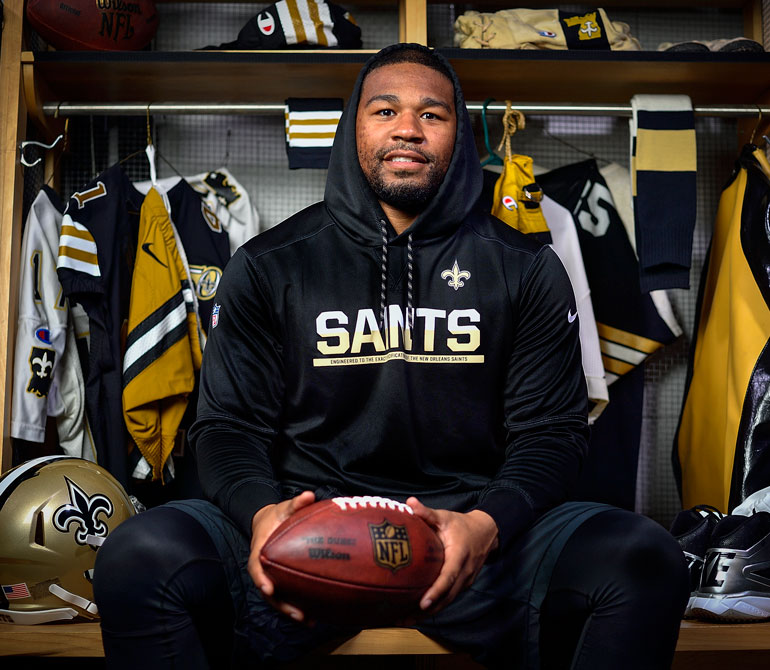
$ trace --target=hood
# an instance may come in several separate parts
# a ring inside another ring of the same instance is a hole
[[[386,54],[403,49],[433,51],[419,44],[402,43],[386,47],[369,59],[360,72],[337,129],[331,154],[324,198],[328,210],[337,223],[352,237],[361,243],[372,246],[381,245],[383,240],[380,220],[387,220],[376,196],[369,186],[358,161],[355,126],[363,79],[373,64]],[[483,177],[470,120],[458,78],[448,61],[441,54],[435,53],[451,74],[454,88],[457,126],[453,155],[446,175],[436,195],[426,208],[400,237],[411,235],[416,245],[423,241],[447,235],[454,231],[469,213],[481,193]],[[387,230],[390,238],[395,237],[395,231],[389,226]]]

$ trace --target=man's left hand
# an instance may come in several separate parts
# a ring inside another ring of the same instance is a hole
[[[417,516],[421,518],[436,531],[444,546],[444,563],[439,575],[420,600],[420,608],[427,614],[433,614],[452,602],[459,593],[472,584],[490,552],[496,548],[498,541],[498,529],[491,516],[479,509],[464,513],[426,507],[416,497],[409,497],[406,502],[414,511]]]

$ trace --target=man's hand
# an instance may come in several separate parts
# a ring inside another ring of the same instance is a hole
[[[315,502],[315,494],[311,491],[305,491],[299,495],[280,503],[267,505],[259,510],[252,519],[252,535],[248,565],[248,571],[255,584],[260,590],[264,598],[279,611],[297,621],[303,621],[305,617],[303,612],[296,607],[273,597],[275,592],[274,585],[264,572],[260,559],[260,553],[263,546],[274,530],[284,521],[297,511]]]
[[[447,605],[464,589],[472,584],[490,552],[497,547],[498,539],[498,529],[492,517],[480,510],[463,513],[434,509],[424,506],[416,497],[409,497],[406,502],[416,514],[437,532],[444,546],[444,564],[437,578],[421,599],[420,607],[427,614],[433,614]]]

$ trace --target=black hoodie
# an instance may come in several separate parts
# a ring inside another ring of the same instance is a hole
[[[503,546],[527,528],[543,512],[566,499],[578,473],[586,449],[587,405],[574,298],[566,272],[553,251],[475,208],[482,184],[482,173],[459,82],[453,73],[458,124],[453,157],[439,192],[406,232],[396,236],[359,166],[355,141],[356,112],[363,78],[373,60],[394,49],[423,47],[401,44],[384,49],[363,67],[335,136],[324,199],[249,241],[231,258],[221,281],[203,362],[198,417],[191,434],[205,494],[227,512],[248,536],[256,510],[309,488],[322,498],[334,495],[379,495],[401,500],[415,494],[428,506],[463,511],[482,509],[495,519]],[[404,329],[409,303],[415,312],[410,348]],[[381,306],[387,304],[388,323],[381,325]],[[411,268],[413,297],[407,296]]]

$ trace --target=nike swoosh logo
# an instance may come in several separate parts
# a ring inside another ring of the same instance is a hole
[[[569,308],[568,310],[568,322],[570,323],[574,322],[577,317],[577,311],[573,314]]]
[[[153,243],[144,243],[141,245],[143,250],[144,251],[160,264],[167,269],[168,266],[159,259],[153,252],[150,248]]]

